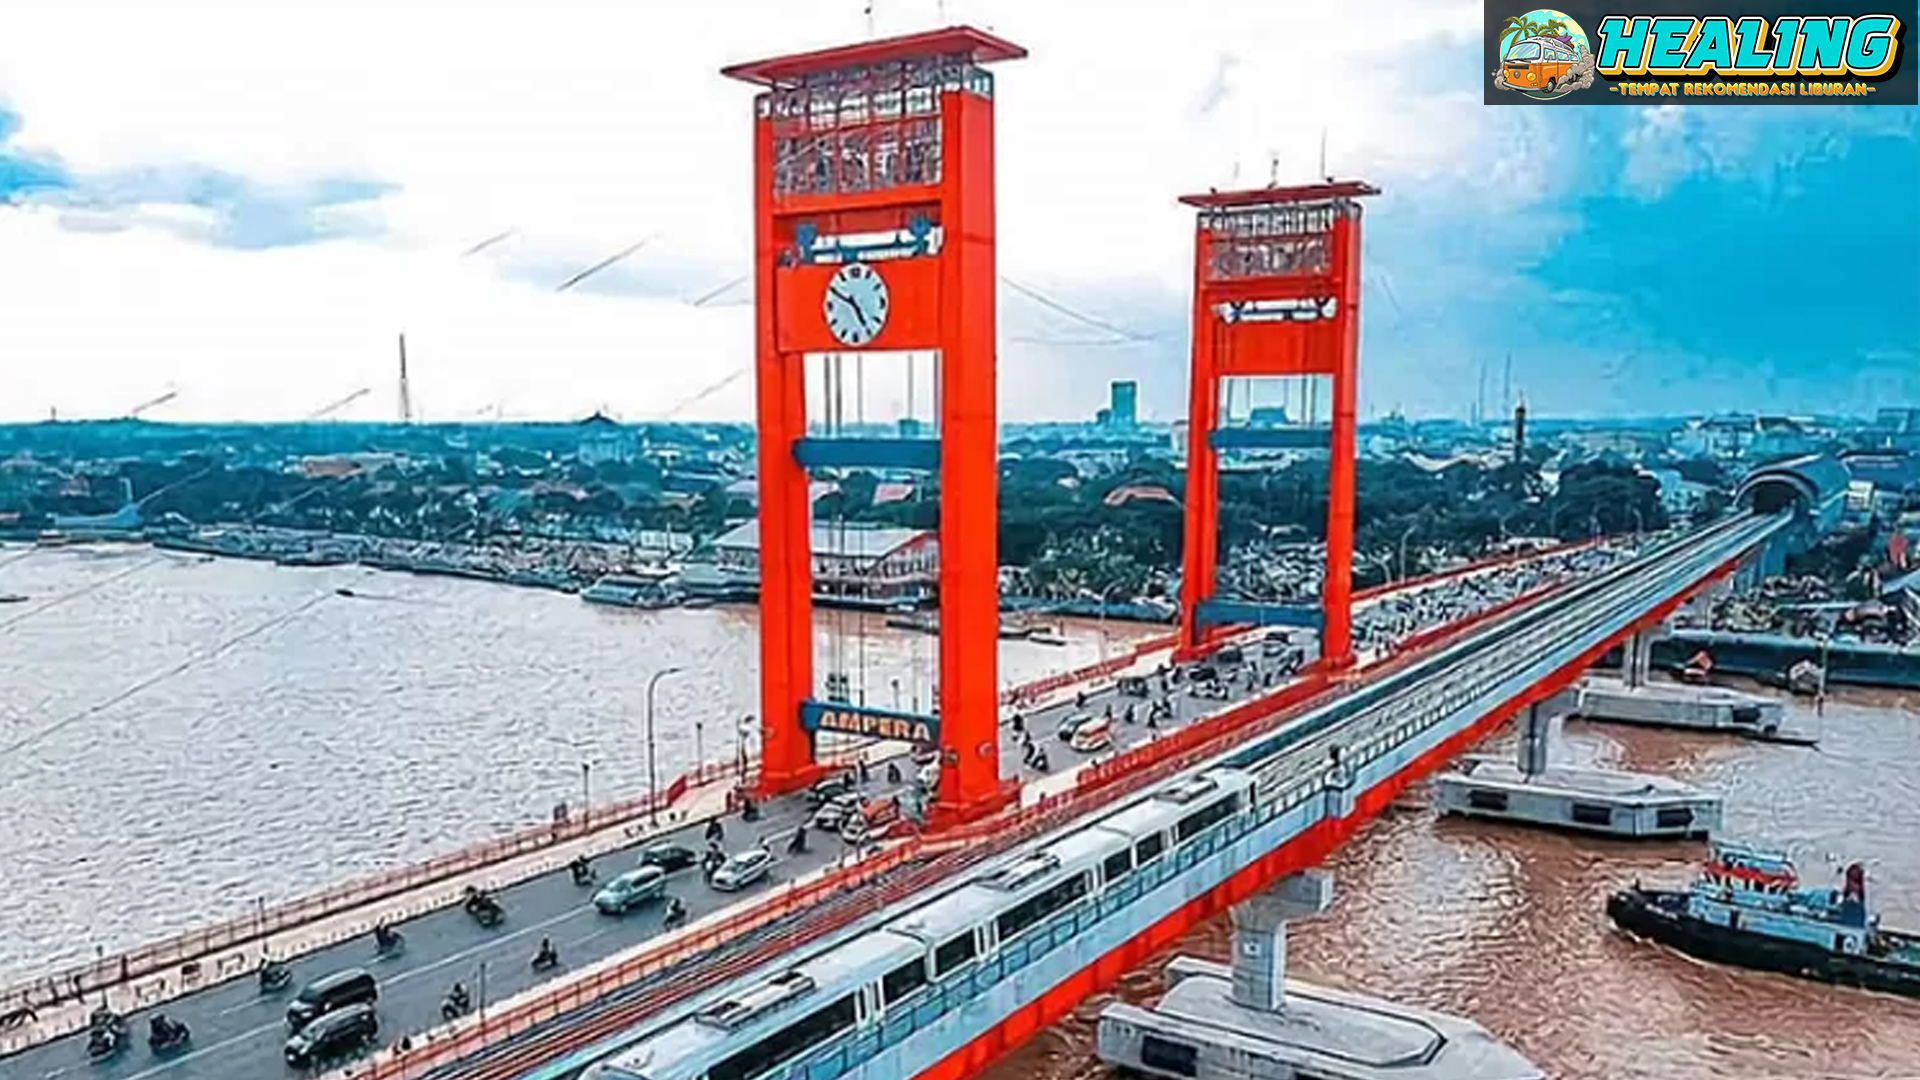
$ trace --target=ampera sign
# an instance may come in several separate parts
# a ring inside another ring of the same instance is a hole
[[[829,732],[865,737],[935,745],[939,739],[939,724],[936,718],[903,713],[896,713],[823,703],[809,700],[801,704],[801,725],[810,732]]]

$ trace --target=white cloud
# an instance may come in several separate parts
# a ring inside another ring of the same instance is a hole
[[[183,394],[168,416],[296,416],[360,384],[383,387],[356,407],[371,413],[391,409],[391,335],[405,328],[414,347],[416,394],[431,415],[458,415],[504,399],[509,413],[574,414],[604,404],[629,417],[653,415],[750,360],[750,309],[681,304],[748,268],[750,90],[716,75],[724,63],[863,37],[860,4],[739,0],[721,6],[576,1],[458,6],[343,0],[327,3],[70,3],[17,9],[0,39],[0,92],[25,122],[14,142],[90,171],[189,163],[280,186],[346,176],[397,185],[375,205],[328,211],[382,224],[379,236],[252,253],[208,246],[216,225],[194,209],[156,205],[95,221],[0,207],[0,419],[39,416],[53,403],[79,414],[111,414],[158,384],[177,383]],[[1440,49],[1478,40],[1478,3],[1378,0],[1359,21],[1353,8],[1218,1],[1167,5],[904,0],[877,4],[878,34],[927,28],[939,14],[992,29],[1032,49],[1032,58],[998,68],[1001,267],[1006,274],[1079,296],[1158,290],[1181,303],[1190,279],[1191,216],[1174,197],[1210,186],[1315,177],[1324,130],[1331,172],[1387,181],[1390,199],[1413,199],[1428,180],[1502,204],[1541,199],[1549,188],[1513,125],[1541,124],[1525,110],[1483,108],[1474,89],[1437,95],[1429,73],[1403,84],[1394,71],[1421,69]],[[550,280],[649,235],[656,238],[626,268],[660,298],[552,294]],[[1031,370],[1048,364],[1045,346],[1022,346],[1001,377],[1007,415],[1050,414],[1071,404]],[[751,385],[741,381],[692,414],[747,416]],[[509,226],[516,235],[469,260],[458,253]],[[1194,107],[1213,87],[1225,89],[1204,116]],[[1107,372],[1076,353],[1074,371]],[[1129,311],[1093,312],[1124,324]]]

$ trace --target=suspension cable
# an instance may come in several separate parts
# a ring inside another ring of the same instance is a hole
[[[287,623],[335,595],[330,591],[316,594],[289,610],[266,620],[221,642],[209,650],[191,656],[177,664],[142,679],[101,701],[76,711],[51,724],[26,735],[0,749],[0,759],[7,758],[28,747],[38,743],[67,727],[96,715],[145,691],[222,655],[246,641]]]
[[[10,619],[0,623],[0,632],[4,632],[46,611],[96,591],[162,561],[162,556],[151,555],[136,564],[87,585],[54,597]]]

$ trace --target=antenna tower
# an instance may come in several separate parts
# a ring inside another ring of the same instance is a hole
[[[405,335],[401,333],[398,338],[398,362],[399,366],[398,395],[400,417],[401,423],[411,423],[414,419],[407,362]]]

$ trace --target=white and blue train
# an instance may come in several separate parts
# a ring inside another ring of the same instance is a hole
[[[1172,784],[1067,834],[1020,854],[863,934],[849,938],[658,1031],[584,1073],[583,1080],[775,1080],[855,1074],[906,1076],[931,1064],[923,1050],[909,1061],[882,1061],[920,1031],[962,1005],[960,997],[988,1004],[991,989],[1038,965],[1043,956],[1072,942],[1071,971],[1087,966],[1100,956],[1086,932],[1098,921],[1131,935],[1144,927],[1123,915],[1147,894],[1193,866],[1199,853],[1221,850],[1225,826],[1255,807],[1252,776],[1240,770],[1214,769]]]

